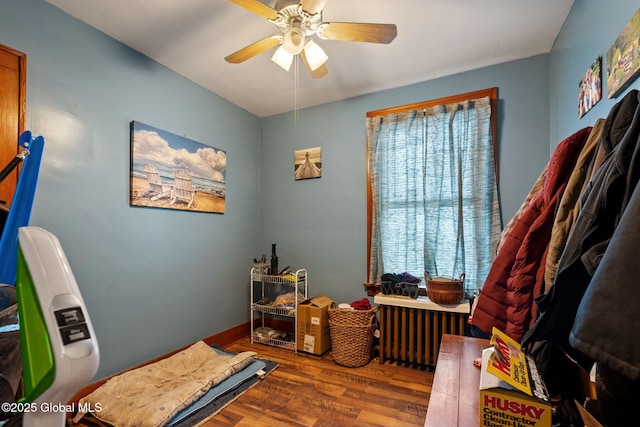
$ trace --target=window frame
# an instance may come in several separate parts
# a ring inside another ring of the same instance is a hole
[[[421,102],[420,102],[367,112],[365,117],[376,117],[391,114],[396,114],[416,110],[431,108],[435,106],[457,103],[480,98],[489,97],[491,108],[490,125],[493,144],[493,150],[496,179],[496,183],[499,189],[498,138],[497,108],[498,106],[498,87],[494,87]],[[372,235],[372,204],[373,197],[372,192],[369,150],[365,146],[366,154],[367,216],[367,279],[370,275],[371,239]]]

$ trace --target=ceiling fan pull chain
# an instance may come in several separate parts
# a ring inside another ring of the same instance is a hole
[[[298,70],[298,66],[299,62],[297,54],[294,59],[295,63],[294,64],[294,127],[297,127],[298,109],[297,99],[298,97],[298,75],[299,77]]]

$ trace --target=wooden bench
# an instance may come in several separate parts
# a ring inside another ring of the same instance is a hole
[[[436,369],[425,422],[425,427],[479,427],[479,392],[480,368],[473,365],[473,360],[481,357],[482,350],[490,346],[489,340],[456,335],[444,334],[439,349]]]

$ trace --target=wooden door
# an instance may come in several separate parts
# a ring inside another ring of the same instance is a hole
[[[26,55],[0,44],[0,171],[18,154],[18,137],[24,130],[24,125],[26,106]],[[13,197],[18,178],[18,169],[16,169],[0,183],[0,203],[5,203],[9,206]]]

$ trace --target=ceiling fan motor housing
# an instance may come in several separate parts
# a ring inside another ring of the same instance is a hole
[[[274,23],[283,33],[287,34],[292,27],[298,27],[303,32],[305,36],[310,36],[314,34],[322,23],[322,13],[309,14],[304,11],[298,1],[292,0],[277,0],[274,8],[277,12],[277,17],[270,21]]]
[[[276,0],[274,5],[273,8],[274,10],[279,11],[285,7],[290,6],[296,6],[297,8],[298,2],[299,4],[298,0]]]

